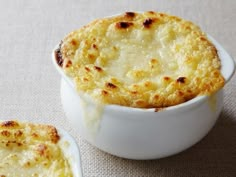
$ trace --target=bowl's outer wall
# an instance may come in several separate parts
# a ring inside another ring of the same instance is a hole
[[[84,121],[84,110],[81,106],[81,99],[75,91],[62,78],[61,85],[61,99],[67,118],[76,131],[85,139],[93,145],[104,151],[117,156],[132,159],[153,159],[165,157],[183,151],[199,141],[208,133],[215,123],[222,109],[223,103],[223,90],[218,91],[210,100],[208,97],[200,104],[192,104],[187,107],[181,108],[175,111],[169,110],[164,110],[159,112],[141,111],[122,111],[122,109],[107,109],[105,108],[101,118],[100,127],[95,135],[92,134],[90,129],[86,125]]]

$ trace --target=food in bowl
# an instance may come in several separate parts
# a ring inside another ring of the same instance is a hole
[[[59,177],[57,176],[66,177],[78,177],[83,174],[79,174],[80,170],[78,159],[78,153],[75,146],[75,142],[71,139],[67,133],[62,130],[56,129],[54,126],[19,122],[17,121],[4,121],[0,123],[0,177],[18,177],[22,176],[22,174],[26,177],[30,176],[38,177],[42,176]],[[71,150],[76,154],[71,154],[70,150]],[[72,163],[77,163],[76,166]],[[77,162],[74,160],[77,159]]]
[[[208,39],[205,33],[202,32],[199,27],[190,22],[177,17],[161,13],[153,12],[136,13],[132,12],[128,12],[123,14],[111,17],[96,20],[85,26],[77,30],[72,32],[63,39],[55,54],[58,62],[68,76],[72,77],[76,85],[77,91],[85,93],[89,95],[95,100],[103,104],[112,104],[130,107],[141,108],[159,108],[173,106],[187,101],[200,95],[211,95],[223,87],[225,82],[224,78],[220,72],[221,66],[220,60],[215,47]]]
[[[135,13],[130,12],[98,20],[70,34],[53,50],[52,59],[54,66],[61,76],[61,101],[68,121],[80,136],[96,147],[108,153],[124,158],[141,160],[163,158],[181,152],[198,142],[211,130],[219,116],[223,106],[223,85],[229,81],[235,70],[234,60],[214,38],[201,32],[197,26],[176,17],[154,12]],[[154,94],[158,89],[162,90],[153,102]],[[159,41],[153,40],[157,34],[162,37]],[[160,18],[161,25],[151,18]],[[96,38],[94,42],[89,41],[89,37]],[[175,44],[183,42],[184,46]],[[133,81],[138,83],[132,87]],[[112,35],[114,40],[108,40]],[[110,28],[96,28],[105,26]],[[185,56],[191,56],[188,60]],[[140,101],[138,95],[142,96]],[[103,36],[105,30],[107,34]],[[114,52],[118,49],[118,53]]]

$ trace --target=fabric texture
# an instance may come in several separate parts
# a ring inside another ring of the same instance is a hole
[[[203,140],[187,150],[179,154],[166,158],[148,161],[138,161],[123,159],[105,153],[92,146],[82,139],[70,125],[66,120],[60,100],[60,76],[53,67],[51,61],[51,52],[54,47],[67,33],[84,25],[93,19],[127,11],[142,11],[151,10],[165,12],[193,21],[201,27],[203,31],[209,34],[219,41],[232,56],[236,56],[236,25],[235,21],[236,17],[236,1],[230,0],[221,0],[217,1],[205,0],[183,0],[175,1],[157,0],[144,1],[139,0],[135,1],[130,0],[122,1],[99,0],[95,1],[89,0],[70,0],[66,1],[60,0],[22,0],[8,1],[0,0],[0,112],[0,119],[5,120],[15,119],[50,124],[63,128],[72,134],[76,139],[80,147],[84,176],[87,177],[104,177],[108,176],[115,177],[185,177],[231,177],[236,176],[236,79],[235,75],[230,82],[226,85],[225,90],[224,108],[215,126]]]

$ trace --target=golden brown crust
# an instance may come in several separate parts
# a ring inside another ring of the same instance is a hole
[[[55,127],[48,125],[33,124],[27,123],[27,124],[16,122],[18,121],[5,121],[0,123],[0,137],[5,138],[9,137],[12,139],[16,140],[21,141],[25,140],[26,137],[30,139],[35,139],[43,141],[48,141],[52,143],[56,144],[60,138],[57,131]]]
[[[220,62],[216,49],[199,27],[190,22],[177,17],[151,11],[142,13],[127,12],[117,16],[96,20],[78,30],[74,31],[67,36],[63,40],[60,52],[63,59],[63,69],[69,76],[73,77],[78,90],[87,93],[97,100],[105,104],[115,104],[132,107],[147,108],[155,108],[171,106],[185,102],[199,95],[210,94],[222,88],[224,84],[224,79],[220,72]]]
[[[65,157],[58,143],[60,138],[56,128],[52,126],[48,125],[44,125],[27,123],[22,123],[15,121],[6,121],[0,123],[0,176],[2,175],[21,176],[21,174],[28,176],[33,174],[36,176],[49,176],[46,174],[50,174],[54,176],[72,176],[72,174],[68,161]]]

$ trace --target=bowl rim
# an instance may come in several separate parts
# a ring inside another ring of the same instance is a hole
[[[72,171],[74,177],[83,177],[82,166],[82,164],[80,152],[78,144],[77,144],[75,139],[65,130],[59,127],[55,127],[57,130],[60,137],[61,137],[58,143],[60,146],[65,156],[69,161],[70,167]],[[63,145],[63,143],[66,143],[66,146]]]
[[[168,110],[169,111],[183,110],[185,108],[189,109],[189,107],[200,104],[208,99],[212,94],[211,95],[201,95],[197,96],[194,98],[185,102],[175,105],[167,107],[164,107],[160,109],[162,111],[157,111],[157,108],[137,108],[119,105],[111,104],[103,105],[105,110],[117,110],[125,112],[137,111],[142,112],[163,112]],[[227,51],[223,48],[221,44],[220,44],[211,36],[207,34],[206,35],[209,40],[215,47],[217,51],[219,58],[221,62],[221,73],[223,76],[225,80],[225,85],[220,89],[214,93],[213,94],[214,94],[223,89],[223,87],[227,84],[234,74],[236,65],[234,60]],[[57,64],[55,56],[55,51],[59,48],[59,44],[57,44],[54,48],[52,54],[52,62],[54,66],[61,76],[71,88],[75,90],[75,86],[73,81],[70,77],[66,75],[61,67]],[[86,101],[88,101],[92,103],[94,103],[94,102],[91,97],[90,97],[85,94],[82,94],[87,98]]]

